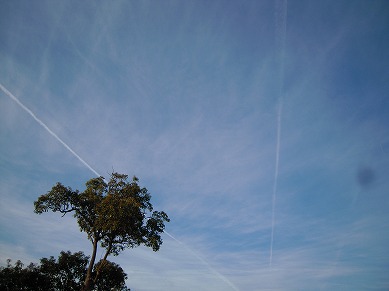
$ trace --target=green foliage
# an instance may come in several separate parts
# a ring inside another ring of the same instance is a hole
[[[85,278],[87,264],[89,257],[85,256],[82,252],[71,253],[62,251],[57,261],[54,257],[46,258],[42,258],[39,266],[32,263],[26,267],[18,260],[13,266],[10,260],[7,261],[7,267],[0,267],[0,290],[9,291],[23,290],[36,291],[79,291],[83,286],[83,282]],[[127,291],[128,289],[125,284],[127,276],[119,265],[109,261],[100,262],[95,265],[101,270],[101,275],[92,288],[93,291],[114,290]]]
[[[85,291],[90,289],[92,274],[98,242],[106,251],[103,261],[105,261],[108,255],[117,255],[126,248],[133,248],[142,244],[153,249],[154,251],[158,251],[162,243],[161,233],[165,230],[165,223],[170,221],[167,214],[162,211],[154,211],[151,201],[151,196],[146,188],[141,188],[136,177],[129,181],[127,175],[116,173],[112,173],[108,182],[102,177],[94,178],[86,182],[86,188],[84,192],[75,191],[58,183],[47,193],[41,196],[34,203],[36,213],[40,214],[48,211],[59,212],[65,215],[71,211],[77,221],[81,231],[86,233],[93,246],[93,250],[85,281]],[[97,278],[102,274],[97,267],[93,281],[97,283]]]
[[[106,248],[110,247],[110,254],[116,255],[125,248],[130,248],[144,244],[157,251],[162,243],[160,235],[163,231],[165,227],[164,223],[169,221],[168,215],[164,212],[153,211],[153,207],[150,201],[151,197],[146,188],[141,188],[138,184],[138,180],[135,176],[130,183],[127,180],[127,175],[112,173],[110,181],[106,184],[103,177],[95,178],[88,181],[84,192],[74,191],[69,187],[65,187],[61,183],[57,183],[47,194],[41,196],[34,203],[36,213],[40,214],[48,211],[59,212],[65,215],[67,212],[74,212],[74,216],[77,220],[81,231],[86,232],[90,240],[96,240],[100,242],[102,247]]]
[[[57,262],[52,256],[49,258],[42,258],[41,261],[40,271],[46,278],[50,278],[50,282],[53,290],[79,290],[82,288],[85,277],[86,272],[86,268],[89,258],[81,252],[77,252],[73,254],[69,252],[63,252],[62,250]]]
[[[12,267],[11,260],[7,260],[7,267],[0,267],[0,290],[9,291],[29,290],[33,291],[37,291],[54,290],[50,288],[50,280],[40,273],[40,268],[36,265],[32,263],[25,268],[21,261],[17,261]]]
[[[115,263],[109,261],[105,261],[101,260],[95,265],[94,272],[95,273],[100,269],[100,275],[97,281],[94,285],[94,290],[98,291],[102,291],[109,290],[108,287],[113,288],[116,290],[124,291],[131,290],[126,287],[125,282],[127,278],[126,274],[120,266]]]

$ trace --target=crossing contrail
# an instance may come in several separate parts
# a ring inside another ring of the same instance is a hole
[[[271,233],[270,246],[269,265],[271,268],[273,257],[274,231],[275,225],[275,210],[278,180],[279,168],[281,133],[282,112],[283,100],[284,74],[284,67],[285,45],[286,36],[287,14],[287,0],[276,0],[275,5],[275,29],[276,51],[275,55],[278,66],[279,77],[277,87],[278,85],[278,100],[277,123],[276,155],[275,163],[274,184],[273,184],[272,201]]]
[[[9,97],[14,101],[25,111],[39,124],[51,135],[58,141],[74,156],[84,165],[97,176],[102,176],[94,169],[84,160],[69,146],[59,137],[42,121],[26,106],[15,96],[9,91],[0,83],[0,89]]]
[[[182,245],[194,256],[205,265],[206,265],[208,269],[214,273],[219,279],[223,281],[227,284],[234,290],[239,291],[239,289],[230,281],[216,270],[210,266],[208,262],[206,261],[195,252],[192,250],[186,245],[177,239],[169,233],[166,231],[163,232],[166,234],[173,239],[173,240]]]

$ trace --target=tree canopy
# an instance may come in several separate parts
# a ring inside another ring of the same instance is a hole
[[[150,201],[152,197],[146,188],[141,188],[138,184],[139,180],[134,176],[130,182],[127,175],[113,172],[108,182],[102,177],[94,178],[86,182],[86,188],[82,193],[58,183],[47,193],[41,196],[34,202],[35,212],[39,214],[49,211],[58,212],[63,214],[72,213],[76,219],[81,231],[86,233],[93,246],[84,284],[84,290],[90,290],[92,285],[96,283],[101,275],[101,269],[109,255],[117,255],[126,248],[133,248],[142,244],[153,249],[154,251],[158,251],[162,243],[161,233],[165,230],[165,223],[170,221],[167,214],[162,211],[155,211]],[[100,265],[95,264],[96,254],[98,245],[105,249],[105,254]],[[96,271],[92,274],[94,267]]]
[[[40,265],[31,263],[25,267],[21,261],[17,261],[13,266],[8,259],[6,267],[0,267],[0,290],[15,291],[23,290],[34,291],[78,291],[82,289],[86,274],[86,269],[89,258],[81,252],[71,253],[70,251],[66,252],[62,251],[57,260],[52,256],[49,258],[41,258]],[[116,290],[125,291],[129,290],[124,283],[127,277],[121,267],[114,263],[107,260],[101,268],[101,276],[91,288],[95,291]],[[103,263],[101,261],[95,265],[99,266]]]

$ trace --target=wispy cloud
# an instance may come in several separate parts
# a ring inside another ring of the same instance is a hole
[[[82,248],[88,254],[89,244],[72,219],[35,215],[32,210],[33,201],[58,181],[81,190],[85,181],[95,175],[106,174],[112,170],[137,175],[152,194],[156,208],[166,210],[172,219],[167,230],[175,239],[165,235],[163,248],[158,253],[142,248],[131,250],[116,258],[129,275],[129,286],[138,290],[311,290],[360,290],[387,286],[386,272],[387,218],[387,187],[388,157],[384,147],[388,140],[386,93],[386,41],[377,35],[387,35],[386,20],[380,1],[371,6],[360,2],[352,7],[345,2],[328,5],[318,2],[305,4],[285,1],[225,4],[221,2],[184,4],[172,1],[163,3],[117,1],[113,4],[80,4],[76,10],[73,2],[62,3],[59,9],[49,2],[33,6],[10,3],[2,20],[0,51],[1,69],[0,128],[5,134],[0,144],[2,206],[1,227],[7,231],[1,236],[3,254],[28,260],[53,255],[66,248]],[[369,187],[362,187],[358,180],[358,170],[366,166],[374,172],[374,180]]]

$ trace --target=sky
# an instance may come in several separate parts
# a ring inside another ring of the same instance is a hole
[[[127,250],[112,260],[120,264],[128,275],[127,286],[136,291],[157,290],[389,290],[389,284],[389,192],[389,3],[385,1],[312,1],[306,0],[224,1],[147,1],[45,1],[1,0],[0,8],[0,264],[4,265],[7,258],[37,263],[41,257],[57,256],[63,250],[91,252],[91,245],[72,217],[49,213],[38,215],[33,212],[33,202],[58,182],[82,191],[86,181],[99,175],[106,177],[113,171],[138,177],[151,194],[155,209],[166,211],[170,218],[159,253],[145,247]]]

